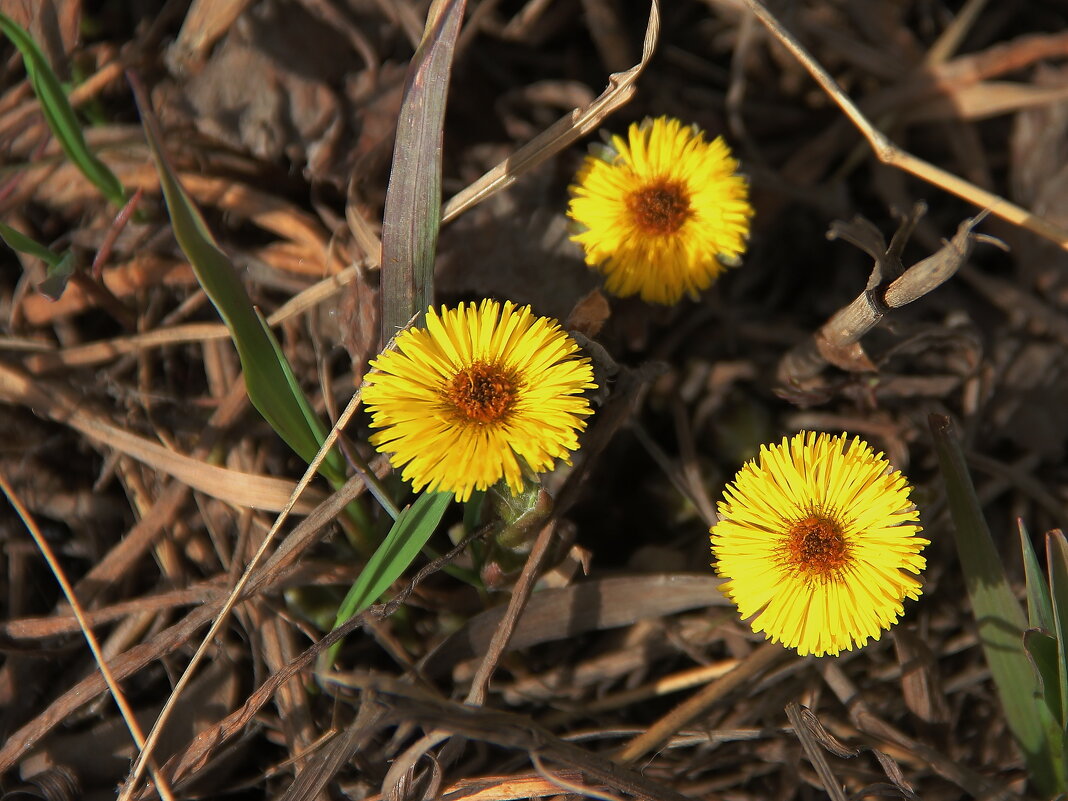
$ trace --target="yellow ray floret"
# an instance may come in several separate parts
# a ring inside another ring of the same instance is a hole
[[[373,362],[361,396],[378,431],[369,439],[416,489],[454,493],[459,501],[467,500],[474,489],[485,489],[504,479],[514,494],[523,487],[521,461],[538,473],[551,468],[555,459],[568,460],[591,409],[582,391],[595,387],[590,360],[577,356],[578,346],[554,320],[535,316],[528,307],[516,308],[514,304],[485,300],[481,304],[428,310],[424,328],[412,328],[398,335],[394,350],[381,353]]]
[[[727,487],[718,509],[720,520],[710,531],[716,571],[728,580],[722,588],[754,630],[803,654],[834,655],[878,638],[902,615],[904,598],[918,599],[922,588],[917,574],[926,566],[920,553],[929,541],[920,537],[919,514],[909,499],[910,489],[904,476],[859,438],[802,432],[778,445],[762,446],[758,459],[747,463]]]
[[[702,130],[662,116],[630,126],[626,140],[617,135],[586,158],[572,186],[568,214],[580,230],[571,238],[584,248],[586,263],[604,274],[606,290],[621,297],[638,294],[645,301],[665,304],[676,303],[684,294],[696,298],[729,265],[737,264],[746,247],[753,210],[748,201],[748,186],[722,137],[706,143]]]

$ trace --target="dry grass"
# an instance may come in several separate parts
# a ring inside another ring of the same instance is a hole
[[[26,511],[0,510],[0,786],[50,798],[112,798],[137,752],[83,634],[91,629],[136,726],[147,734],[201,641],[207,655],[164,725],[143,781],[126,783],[123,798],[523,798],[578,793],[593,797],[783,799],[887,793],[928,799],[1029,797],[1023,765],[1010,740],[973,629],[926,422],[931,413],[958,421],[982,503],[1011,575],[1019,579],[1015,518],[1037,533],[1065,524],[1068,366],[1068,14],[1058,1],[1005,4],[849,0],[787,4],[777,19],[798,41],[772,36],[745,0],[674,0],[651,17],[648,3],[617,0],[472,1],[459,36],[445,130],[444,217],[435,282],[439,302],[494,296],[529,304],[591,338],[601,366],[617,370],[572,467],[546,479],[555,509],[520,559],[496,561],[492,589],[480,592],[442,570],[447,561],[470,567],[473,545],[456,548],[443,532],[431,542],[447,559],[418,561],[387,603],[326,637],[322,627],[362,564],[335,520],[346,503],[361,496],[385,524],[358,477],[339,492],[309,486],[214,637],[204,638],[305,470],[249,406],[232,346],[171,235],[124,71],[134,70],[151,92],[173,164],[278,333],[293,367],[319,409],[336,421],[380,344],[379,238],[397,109],[428,4],[414,0],[277,0],[140,4],[0,0],[0,9],[26,23],[63,77],[82,76],[70,98],[92,124],[86,138],[128,189],[143,189],[142,213],[119,230],[110,209],[52,143],[14,51],[6,46],[0,74],[0,219],[82,258],[83,275],[55,302],[35,292],[43,265],[0,250],[0,479]],[[929,539],[925,594],[881,642],[837,659],[807,660],[756,641],[724,602],[709,566],[707,531],[720,489],[758,445],[802,428],[861,433],[911,478]],[[749,256],[702,298],[667,310],[603,297],[565,233],[566,186],[581,157],[580,136],[668,113],[728,137],[744,161],[757,213]],[[389,465],[366,450],[366,420],[358,413],[345,433],[387,482]],[[318,655],[346,634],[337,673],[315,679]],[[888,245],[902,218],[922,201],[908,244]],[[58,575],[69,577],[77,608],[64,601]],[[30,533],[56,553],[51,568]]]

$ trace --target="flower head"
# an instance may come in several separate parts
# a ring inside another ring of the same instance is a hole
[[[481,304],[428,310],[424,328],[407,329],[396,338],[395,350],[383,352],[373,362],[361,396],[377,430],[369,441],[388,456],[417,491],[428,485],[431,491],[454,492],[458,500],[467,500],[473,490],[487,488],[504,478],[514,494],[523,487],[521,460],[534,471],[545,471],[578,447],[577,432],[585,428],[584,417],[592,413],[582,390],[595,387],[590,360],[576,356],[577,344],[551,319],[535,316],[528,307],[516,308],[513,303],[484,300]]]
[[[639,294],[644,301],[667,304],[677,302],[685,293],[695,299],[729,265],[737,264],[745,248],[752,214],[746,179],[736,173],[738,165],[721,137],[707,143],[701,130],[665,116],[630,125],[626,141],[619,135],[611,137],[610,146],[588,155],[572,186],[568,214],[582,230],[571,238],[584,248],[586,263],[604,274],[607,291],[620,296]]]
[[[762,446],[759,458],[746,464],[727,488],[718,509],[720,520],[710,531],[717,572],[728,579],[722,588],[755,630],[803,654],[834,654],[879,638],[902,614],[904,597],[918,598],[922,587],[916,576],[926,563],[920,552],[930,542],[920,537],[919,514],[909,500],[910,489],[904,476],[859,438],[802,432],[778,445]]]

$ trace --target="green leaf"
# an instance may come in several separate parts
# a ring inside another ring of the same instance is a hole
[[[178,244],[190,262],[198,281],[211,300],[229,330],[239,355],[250,400],[280,437],[306,462],[311,462],[325,438],[325,428],[315,415],[295,379],[282,351],[257,314],[232,263],[219,247],[195,204],[186,192],[163,154],[155,119],[138,82],[132,81],[142,117],[146,138],[160,177],[161,186]],[[344,462],[335,448],[322,463],[321,473],[336,486],[344,482]]]
[[[337,613],[335,624],[335,629],[364,610],[379,599],[396,579],[409,567],[435,530],[453,497],[453,493],[436,493],[424,492],[416,501],[401,512],[384,540],[369,560],[344,599]],[[327,664],[333,663],[341,643],[337,643],[328,651]]]
[[[416,315],[424,313],[433,302],[433,277],[434,257],[441,216],[441,169],[443,120],[452,59],[465,5],[464,0],[439,0],[432,4],[423,38],[409,66],[397,128],[390,179],[386,196],[382,233],[382,341],[387,342]]]
[[[42,260],[48,265],[45,279],[37,285],[37,290],[54,301],[63,294],[68,281],[75,269],[74,254],[69,250],[62,253],[56,253],[17,230],[0,222],[0,238],[13,250],[33,256]]]
[[[1046,574],[1041,568],[1031,543],[1029,533],[1022,519],[1017,519],[1025,572],[1025,580],[1029,626],[1052,634],[1054,630],[1054,619],[1049,587]]]
[[[1038,677],[1043,697],[1053,719],[1057,721],[1061,720],[1064,693],[1061,682],[1061,663],[1058,640],[1054,635],[1056,629],[1048,576],[1041,568],[1031,542],[1029,533],[1022,519],[1017,519],[1024,565],[1029,628],[1024,635],[1024,645]]]
[[[1025,614],[1015,597],[984,518],[961,451],[948,418],[932,414],[930,421],[935,447],[945,484],[958,552],[981,644],[997,690],[1008,725],[1023,753],[1034,785],[1043,797],[1050,798],[1067,789],[1063,751],[1062,727],[1053,719],[1024,644]]]
[[[1061,707],[1059,711],[1059,720],[1062,727],[1068,724],[1068,544],[1062,531],[1054,530],[1046,534],[1047,567],[1048,567],[1054,624],[1053,633],[1058,645],[1058,667]]]
[[[377,601],[388,588],[410,565],[435,530],[453,497],[452,493],[434,493],[426,492],[402,511],[382,543],[363,569],[339,608],[335,624],[335,628]]]
[[[265,338],[271,344],[275,362],[281,371],[285,382],[285,392],[279,394],[296,401],[305,425],[312,433],[318,449],[326,438],[328,430],[314,410],[303,391],[277,339],[267,321],[258,308],[253,307]],[[328,470],[336,472],[332,480],[344,480],[344,468],[337,451],[332,451],[327,457],[324,463]],[[280,400],[279,404],[288,402],[288,400]]]
[[[68,158],[101,192],[114,206],[121,207],[125,201],[125,190],[117,178],[89,149],[82,134],[81,126],[58,79],[44,54],[26,31],[5,14],[0,13],[0,30],[8,37],[21,53],[31,85],[41,105],[46,122]]]
[[[1037,677],[1052,720],[1056,721],[1060,715],[1063,694],[1060,685],[1059,652],[1057,640],[1047,632],[1032,628],[1024,632],[1024,645]]]
[[[62,295],[76,268],[73,252],[68,250],[63,253],[59,261],[54,265],[49,265],[44,279],[37,286],[37,290],[43,295],[52,300],[58,300]]]
[[[44,261],[52,268],[58,267],[63,259],[63,254],[56,253],[31,238],[8,225],[0,222],[0,238],[13,250],[33,256]]]

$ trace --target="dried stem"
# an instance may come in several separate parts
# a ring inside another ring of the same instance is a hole
[[[874,367],[860,343],[860,339],[880,322],[889,312],[912,302],[932,291],[946,281],[965,263],[976,241],[997,241],[972,231],[986,214],[967,219],[960,224],[954,237],[934,254],[910,267],[888,284],[887,280],[901,270],[900,252],[917,219],[915,214],[904,220],[888,248],[876,229],[867,221],[857,217],[851,223],[835,222],[827,237],[845,239],[871,255],[875,263],[865,290],[852,302],[841,309],[810,338],[787,353],[779,365],[778,380],[788,386],[797,386],[814,377],[829,363],[849,372],[875,371]]]
[[[758,0],[745,0],[746,4],[771,32],[799,61],[827,94],[831,96],[866,139],[877,157],[882,163],[899,168],[1002,218],[1027,229],[1054,242],[1064,249],[1068,249],[1068,232],[1037,215],[897,147],[865,117],[856,105],[825,70]]]

